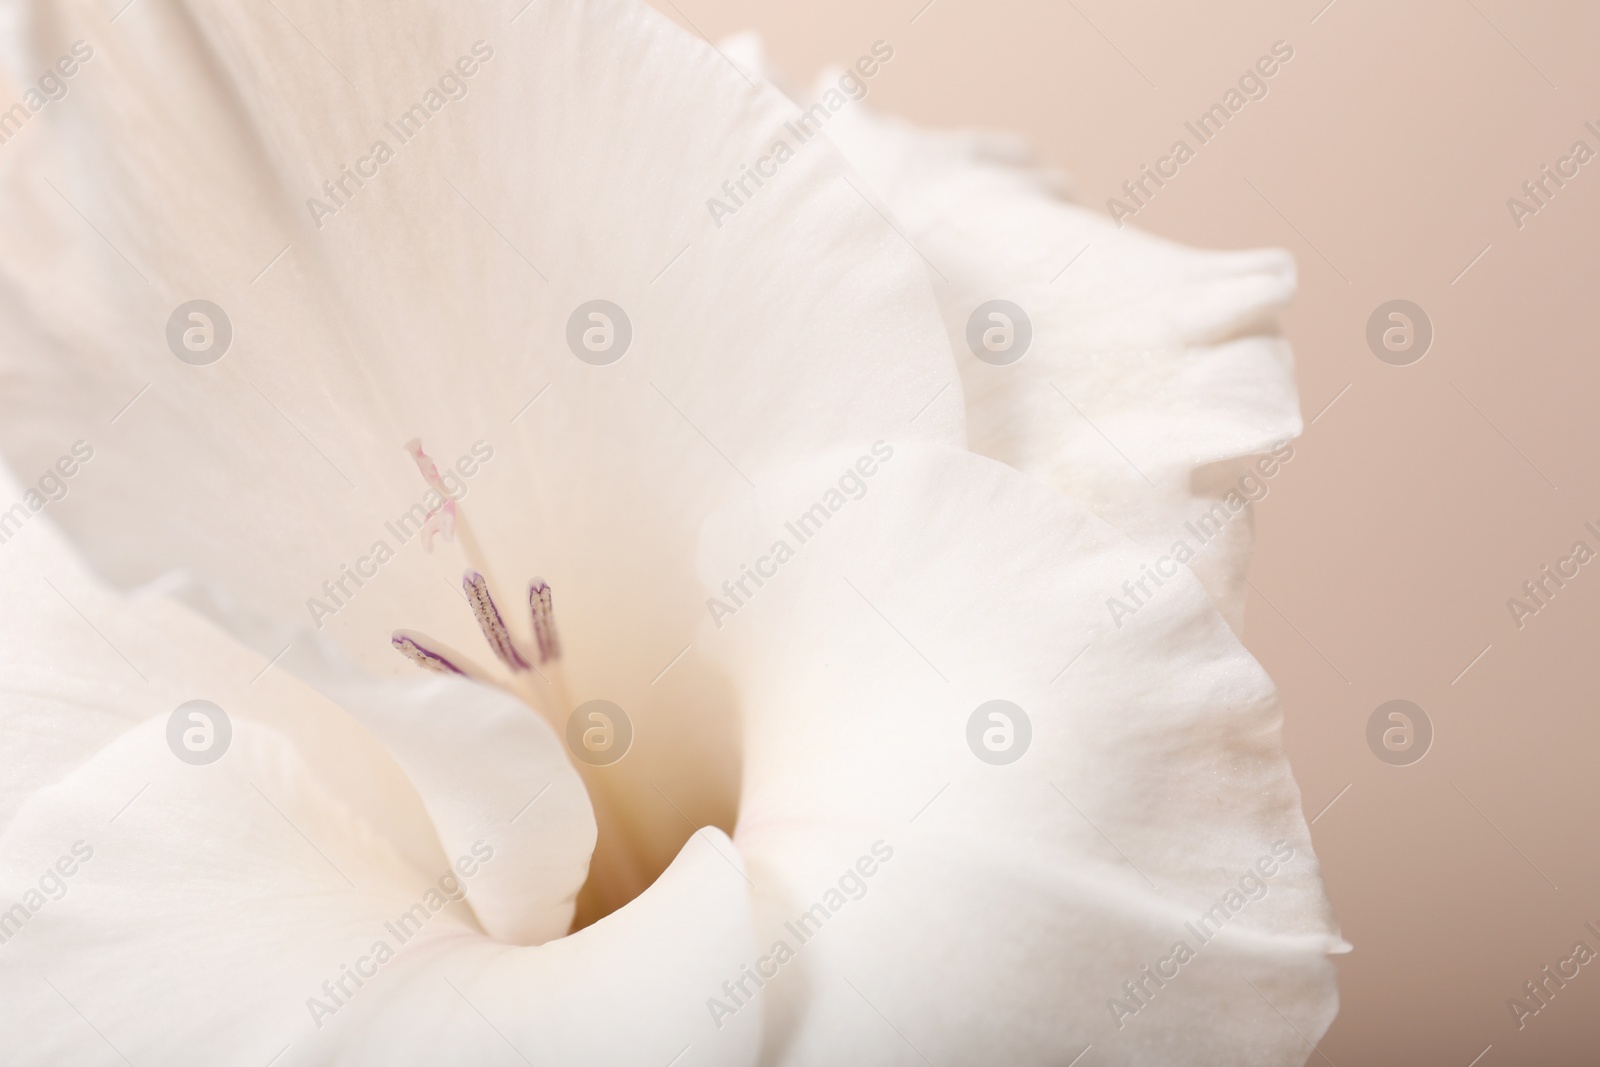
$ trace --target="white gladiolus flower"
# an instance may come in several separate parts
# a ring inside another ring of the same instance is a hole
[[[3,65],[13,86],[47,85],[0,147],[0,177],[13,210],[0,219],[0,446],[15,477],[0,481],[0,761],[0,965],[9,1058],[19,1063],[1064,1064],[1300,1064],[1333,1017],[1335,931],[1280,738],[1276,691],[1237,639],[1250,515],[1299,428],[1289,352],[1272,321],[1294,284],[1281,253],[1198,254],[1113,225],[1060,199],[1000,141],[924,132],[873,114],[861,99],[894,47],[878,41],[799,106],[770,85],[753,40],[714,49],[631,0],[491,6],[144,3],[116,14],[88,4],[29,4],[12,13]]]

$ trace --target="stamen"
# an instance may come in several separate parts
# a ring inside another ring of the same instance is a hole
[[[529,670],[529,664],[518,649],[490,594],[487,582],[483,575],[475,571],[467,571],[463,577],[463,586],[486,640],[499,659],[515,672]]]
[[[391,637],[391,645],[422,668],[439,673],[452,673],[465,676],[469,674],[445,656],[423,644],[425,637],[412,631],[396,630]]]
[[[560,657],[560,649],[553,614],[551,587],[541,578],[535,578],[529,584],[529,600],[535,635],[537,640],[541,664]]]
[[[513,674],[532,671],[549,687],[553,682],[532,663],[534,650],[518,644],[492,597],[490,569],[465,515],[433,460],[423,449],[419,438],[413,438],[404,445],[437,503],[427,513],[421,528],[423,547],[431,552],[433,537],[441,533],[447,541],[458,540],[469,569],[463,574],[463,588],[485,639],[497,657]],[[531,678],[510,682],[496,677],[458,652],[414,631],[396,630],[390,640],[395,648],[421,667],[435,672],[460,674],[498,686],[532,701],[536,698],[527,691]],[[529,585],[529,601],[537,647],[537,664],[545,664],[560,657],[549,585],[537,577]],[[457,493],[464,488],[458,481]]]

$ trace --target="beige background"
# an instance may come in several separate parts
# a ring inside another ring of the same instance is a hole
[[[1581,139],[1600,150],[1600,91],[1600,7],[1575,0],[1527,5],[1505,0],[1322,1],[982,0],[908,0],[657,0],[664,11],[713,39],[755,27],[778,65],[802,77],[887,39],[897,54],[872,85],[872,103],[928,125],[1008,128],[1030,135],[1046,160],[1072,174],[1082,201],[1100,207],[1279,39],[1295,49],[1263,100],[1252,102],[1136,216],[1140,227],[1208,247],[1286,246],[1300,261],[1301,295],[1285,322],[1299,361],[1306,435],[1261,507],[1246,639],[1286,697],[1286,740],[1336,910],[1355,951],[1340,961],[1342,1012],[1310,1062],[1346,1065],[1559,1065],[1600,1063],[1600,960],[1589,965],[1519,1032],[1505,1002],[1542,969],[1569,955],[1587,920],[1600,924],[1600,733],[1595,704],[1600,623],[1600,560],[1588,566],[1519,631],[1505,601],[1581,538],[1600,551],[1584,520],[1600,523],[1600,482],[1595,465],[1594,266],[1600,227],[1600,159],[1588,165],[1519,230],[1505,202]],[[1408,768],[1384,765],[1366,748],[1365,723],[1378,704],[1399,696],[1421,704],[1437,730],[1430,754]],[[1413,366],[1386,366],[1366,348],[1365,323],[1378,304],[1399,297],[1421,304],[1435,325],[1433,348]]]

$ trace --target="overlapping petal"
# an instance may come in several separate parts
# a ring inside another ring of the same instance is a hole
[[[92,574],[53,524],[55,505],[38,491],[38,481],[22,483],[0,465],[0,490],[6,538],[0,545],[0,582],[7,604],[0,618],[0,758],[6,769],[0,801],[0,828],[34,792],[57,783],[136,724],[194,699],[206,699],[239,713],[269,716],[277,729],[301,741],[334,795],[380,829],[410,862],[431,867],[438,861],[438,843],[412,786],[373,737],[338,709],[280,671],[269,669],[270,657],[251,652],[181,606],[159,597],[129,597],[115,592]],[[69,498],[80,471],[64,481]]]
[[[961,375],[971,448],[1041,478],[1161,553],[1181,538],[1199,553],[1190,566],[1217,598],[1237,630],[1242,622],[1244,574],[1251,546],[1249,504],[1266,493],[1301,425],[1291,352],[1275,320],[1295,290],[1294,264],[1282,250],[1219,252],[1182,247],[1070,201],[1060,177],[1042,168],[1020,140],[989,133],[927,130],[879,113],[868,103],[848,102],[829,118],[826,131],[928,262]],[[996,299],[1021,307],[1031,334],[1021,359],[996,366],[971,347],[973,318],[990,325],[982,309]],[[744,36],[730,50],[750,69],[769,73],[757,41]],[[838,93],[840,72],[824,73],[803,103]],[[1200,519],[1198,536],[1184,525]]]
[[[465,904],[504,858],[492,831],[424,874],[400,860],[384,839],[322,787],[288,739],[269,727],[243,719],[224,758],[202,768],[180,763],[167,749],[160,720],[130,730],[59,783],[31,796],[0,842],[7,861],[0,899],[7,906],[43,889],[44,901],[9,929],[1,988],[16,1014],[7,1029],[7,1056],[18,1063],[80,1063],[105,1058],[178,1064],[246,1063],[367,1064],[541,1062],[746,1064],[752,1059],[761,1021],[753,1014],[717,1029],[694,994],[751,951],[747,889],[734,851],[714,830],[694,839],[656,883],[629,907],[577,934],[541,947],[515,948],[484,937]]]
[[[248,603],[307,619],[306,598],[326,595],[307,575],[336,577],[426,491],[401,444],[418,437],[445,469],[468,456],[466,511],[507,586],[574,567],[583,580],[558,584],[568,614],[663,560],[717,497],[763,467],[910,417],[949,377],[919,261],[846,183],[836,153],[819,142],[733,221],[719,228],[704,202],[789,115],[792,105],[641,5],[615,0],[506,10],[490,5],[367,7],[161,5],[128,14],[82,67],[60,122],[40,122],[9,148],[5,180],[20,209],[1,233],[8,302],[4,441],[24,469],[53,457],[64,428],[86,426],[114,439],[93,470],[93,487],[61,505],[62,520],[119,579],[146,579],[178,564],[221,576]],[[305,202],[331,202],[321,183],[394,132],[394,121],[481,39],[477,74],[397,154],[316,228]],[[450,601],[433,573],[411,580],[411,544],[325,626],[341,639],[369,615],[384,638],[426,587],[431,605]],[[236,319],[230,354],[199,371],[172,357],[163,328],[178,302],[205,292]],[[632,322],[632,342],[619,363],[601,369],[579,361],[566,344],[570,313],[597,295],[621,304]],[[97,7],[31,8],[33,46],[12,73],[48,60],[57,36],[103,35]],[[917,426],[931,440],[959,434],[960,415],[930,413]],[[103,424],[148,382],[151,388],[107,431]],[[495,458],[473,464],[470,443],[482,439]],[[442,637],[474,640],[470,618]]]
[[[174,599],[118,595],[89,574],[45,516],[35,512],[0,548],[8,608],[0,630],[7,668],[0,683],[7,789],[0,819],[0,992],[16,1013],[7,1029],[6,1058],[17,1063],[78,1063],[105,1056],[174,1064],[236,1062],[435,1063],[439,1048],[455,1048],[467,1063],[526,1054],[610,1064],[686,1052],[681,1063],[748,1063],[759,1036],[759,1015],[717,1028],[691,993],[750,953],[749,901],[737,851],[715,830],[694,838],[645,895],[603,922],[565,938],[595,832],[583,787],[551,729],[526,708],[498,691],[452,679],[414,684],[369,682],[303,637],[304,674],[347,703],[354,715],[284,671],[284,664],[250,652]],[[174,739],[169,718],[194,699],[211,701],[208,738],[194,751]],[[612,1032],[617,1012],[629,1017],[627,1033]],[[0,492],[21,488],[0,468]]]
[[[766,466],[905,422],[956,377],[920,260],[847,181],[836,150],[817,140],[731,220],[708,213],[705,201],[768,146],[794,106],[638,2],[600,0],[573,4],[155,4],[132,7],[111,25],[95,3],[26,5],[9,71],[21,83],[80,38],[93,47],[65,98],[7,144],[0,179],[14,210],[0,224],[0,447],[24,470],[52,460],[66,440],[89,439],[99,458],[57,513],[97,567],[123,584],[193,567],[252,612],[317,628],[358,665],[387,674],[413,670],[387,644],[394,628],[417,628],[458,649],[483,647],[458,583],[467,565],[487,573],[514,629],[528,636],[522,589],[537,574],[553,585],[570,701],[604,697],[628,709],[639,739],[630,760],[600,783],[649,873],[668,863],[692,822],[732,822],[738,754],[736,713],[690,649],[699,607],[691,560],[700,520],[726,495],[746,492]],[[415,437],[460,488],[463,537],[428,554],[415,530],[428,490],[402,445]],[[217,303],[232,320],[232,345],[218,363],[192,367],[168,349],[168,318],[197,297]],[[632,339],[618,362],[592,366],[569,349],[568,324],[581,305],[600,298],[624,309]],[[961,441],[960,407],[938,407],[916,420],[916,436]]]
[[[746,708],[745,796],[736,838],[755,883],[763,946],[786,940],[797,956],[762,993],[769,1015],[765,1051],[772,1063],[915,1062],[919,1053],[949,1062],[1065,1063],[1092,1043],[1097,1063],[1302,1063],[1335,1011],[1330,952],[1340,948],[1282,747],[1277,693],[1196,580],[1180,572],[1123,628],[1105,620],[1104,598],[1144,562],[1136,544],[1074,502],[994,461],[961,452],[885,442],[893,453],[837,511],[826,505],[860,457],[846,453],[794,472],[782,488],[732,515],[709,538],[702,572],[710,586],[749,563],[775,573],[731,615],[705,627]],[[1013,721],[1020,760],[991,766],[970,723],[982,704],[999,699],[1019,705],[1032,731]],[[1143,977],[1144,966],[1178,972],[1160,985]],[[1194,960],[1161,964],[1185,940]],[[781,540],[794,551],[780,566],[770,562]],[[1126,981],[1145,982],[1146,998],[1129,997]]]

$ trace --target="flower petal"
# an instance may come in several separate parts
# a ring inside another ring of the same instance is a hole
[[[30,128],[3,180],[27,211],[0,225],[4,291],[18,313],[6,317],[3,445],[28,468],[52,458],[66,427],[103,425],[142,389],[93,471],[94,489],[63,501],[61,518],[119,581],[143,581],[180,564],[219,577],[250,606],[305,619],[310,596],[336,605],[335,635],[361,630],[359,661],[389,666],[388,634],[418,602],[449,604],[434,569],[412,566],[413,542],[389,529],[425,492],[402,443],[418,437],[447,471],[481,439],[496,453],[484,470],[495,484],[463,503],[507,587],[596,558],[634,573],[668,558],[639,545],[639,526],[678,549],[715,499],[761,471],[833,441],[905,421],[953,376],[920,260],[852,188],[837,153],[819,141],[719,226],[706,202],[780,131],[793,106],[633,0],[528,7],[515,21],[497,7],[364,4],[165,7],[129,12],[74,83],[72,121]],[[218,364],[199,369],[174,358],[163,332],[176,305],[202,292],[233,319],[233,346]],[[569,318],[598,294],[623,306],[634,336],[620,363],[593,367],[568,350]],[[394,157],[314,227],[305,205],[378,139],[393,142]],[[461,52],[478,68],[465,90],[403,145],[390,127],[412,101],[438,89]],[[99,26],[104,13],[88,3],[45,16],[19,71],[53,58],[51,37]],[[368,588],[340,576],[379,539],[405,557]],[[920,437],[959,440],[962,415],[941,407],[917,420]],[[440,639],[466,648],[477,637],[470,615]],[[348,596],[322,592],[330,576]]]
[[[1118,223],[1062,197],[1060,180],[1040,169],[1020,142],[987,134],[928,131],[875,113],[864,104],[845,107],[826,127],[832,138],[947,283],[936,287],[962,377],[972,448],[1034,475],[1080,500],[1139,540],[1164,549],[1186,533],[1184,523],[1211,512],[1245,476],[1263,481],[1242,459],[1277,448],[1301,432],[1292,356],[1275,320],[1295,290],[1294,261],[1282,250],[1215,252],[1188,248]],[[1239,629],[1250,540],[1246,506],[1228,510],[1228,521],[1192,566]],[[985,362],[971,348],[972,320],[989,323],[981,308],[999,298],[1020,306],[1031,323],[1031,341],[1019,361],[1002,365]],[[819,78],[815,94],[835,84],[837,72]]]
[[[228,717],[259,716],[297,741],[338,799],[377,827],[414,869],[433,870],[443,862],[440,847],[455,856],[492,827],[503,859],[480,880],[471,905],[485,929],[503,941],[532,944],[565,935],[595,842],[595,823],[583,785],[549,727],[520,703],[494,690],[452,680],[381,682],[357,672],[313,636],[290,627],[266,625],[235,612],[229,620],[254,639],[259,655],[239,645],[179,603],[152,594],[130,599],[107,589],[89,573],[46,516],[33,517],[23,504],[7,526],[12,532],[0,550],[0,576],[12,599],[0,624],[0,758],[8,769],[0,803],[0,829],[29,795],[60,780],[148,715],[167,716],[192,699],[210,700]],[[186,590],[189,599],[219,617],[231,611],[214,593],[196,585]],[[12,476],[0,467],[0,501],[23,495]],[[319,686],[320,697],[289,673]]]
[[[1309,1051],[1295,1028],[1315,1039],[1331,1021],[1337,999],[1327,952],[1340,949],[1281,742],[1277,694],[1197,582],[1178,568],[1133,617],[1111,626],[1104,602],[1145,560],[1126,537],[1057,493],[987,458],[895,443],[859,498],[829,509],[827,490],[849,490],[840,472],[859,470],[850,454],[797,471],[784,488],[709,530],[702,569],[709,585],[786,540],[794,556],[705,638],[732,677],[746,717],[745,798],[735,839],[748,861],[764,935],[803,940],[794,969],[768,988],[767,1057],[781,1063],[914,1059],[906,1045],[943,1062],[1066,1063],[1092,1042],[1097,1063],[1302,1063]],[[1031,722],[1031,742],[1018,761],[999,767],[981,759],[982,704],[1011,700]],[[1131,1000],[1123,985],[1170,955],[1181,939],[1198,955],[1145,1001]],[[1256,899],[1222,910],[1221,932],[1203,943],[1187,929],[1246,879]],[[817,503],[830,512],[802,543],[794,523]],[[1112,998],[1127,1001],[1129,1018],[1112,1012]]]
[[[0,842],[5,864],[0,900],[16,900],[64,855],[75,857],[69,875],[10,933],[2,989],[16,1013],[6,1044],[19,1063],[82,1062],[113,1051],[133,1062],[381,1063],[500,1062],[666,1063],[751,1064],[760,1020],[750,1012],[717,1029],[703,1005],[704,992],[751,955],[748,901],[737,854],[713,832],[696,838],[651,889],[626,909],[574,936],[537,948],[507,948],[478,934],[470,912],[450,898],[472,893],[504,855],[493,832],[424,877],[399,859],[385,840],[326,791],[283,735],[250,720],[239,720],[227,755],[210,766],[185,766],[166,751],[162,722],[151,721],[127,733],[57,785],[32,797]],[[108,825],[108,816],[144,782],[138,803]]]
[[[94,583],[48,518],[40,518],[27,507],[20,483],[0,463],[0,533],[0,588],[6,589],[6,609],[0,613],[0,677],[5,699],[0,700],[0,763],[7,771],[0,779],[0,828],[4,827],[29,794],[55,782],[140,719],[140,711],[117,698],[123,690],[141,685],[138,670],[107,640],[97,636],[91,616],[125,644],[143,628],[113,626],[105,619],[107,603],[116,599]]]
[[[386,676],[414,670],[389,647],[391,631],[412,627],[465,651],[483,640],[458,588],[464,566],[482,571],[502,605],[535,574],[553,586],[571,701],[605,697],[628,710],[640,743],[603,786],[652,874],[666,865],[694,824],[733,822],[738,724],[691,645],[699,609],[692,548],[705,515],[772,465],[910,422],[917,438],[958,443],[965,433],[948,346],[920,258],[864,198],[834,148],[816,138],[760,188],[741,175],[780,136],[793,105],[636,0],[526,6],[362,3],[136,5],[108,32],[98,3],[26,5],[24,44],[7,63],[18,84],[80,36],[94,47],[64,101],[10,142],[0,186],[15,207],[0,223],[0,448],[26,470],[47,463],[76,435],[104,447],[58,515],[98,569],[124,585],[192,567],[258,615],[310,624],[359,665]],[[416,528],[436,505],[403,445],[417,438],[462,493],[456,542],[424,552]],[[219,362],[194,367],[168,346],[188,300],[205,298],[226,311],[234,338]],[[620,305],[631,324],[631,344],[615,364],[594,366],[569,345],[569,327],[595,299]],[[733,215],[707,208],[728,183],[744,180]],[[530,622],[508,612],[513,635],[531,641]]]
[[[164,588],[252,644],[264,656],[276,649],[280,667],[317,690],[371,731],[416,787],[446,854],[462,855],[473,842],[489,834],[498,844],[503,859],[479,880],[470,905],[482,927],[497,940],[517,944],[538,944],[566,935],[573,921],[578,893],[585,880],[596,841],[596,824],[585,787],[550,727],[524,704],[493,687],[447,676],[380,681],[353,666],[329,643],[306,630],[254,617],[204,581],[192,577],[163,583]],[[322,748],[332,739],[314,738],[309,744]]]
[[[33,792],[58,782],[130,728],[151,715],[168,715],[187,700],[208,699],[234,714],[264,714],[282,731],[303,742],[338,797],[383,831],[409,861],[428,869],[438,864],[438,842],[412,786],[372,737],[342,712],[274,667],[272,653],[253,654],[182,606],[154,596],[127,597],[110,590],[90,572],[52,523],[54,504],[31,510],[23,486],[0,464],[0,501],[22,501],[0,512],[0,583],[7,591],[6,611],[0,617],[0,761],[7,769],[0,791],[0,829]]]

